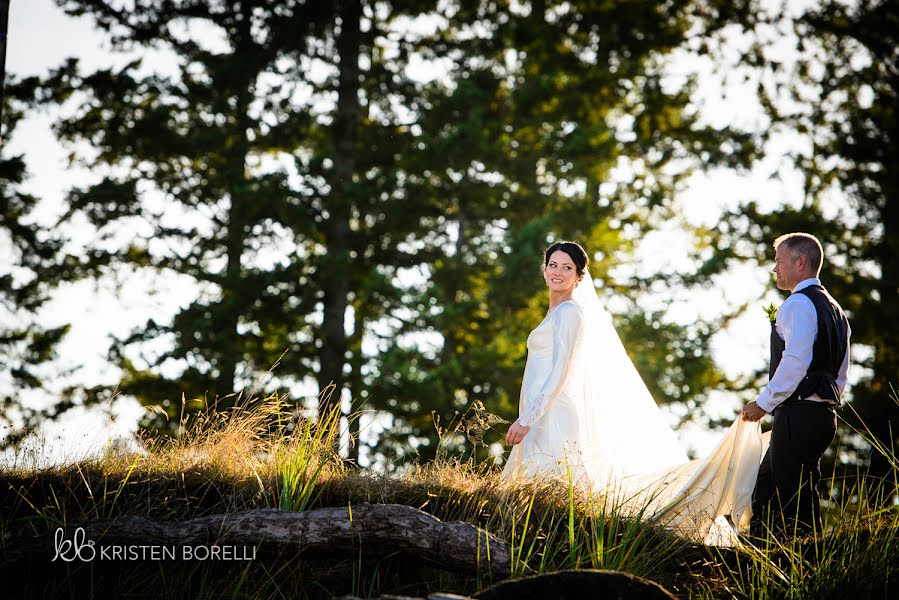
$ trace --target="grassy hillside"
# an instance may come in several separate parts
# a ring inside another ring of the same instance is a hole
[[[541,482],[514,485],[499,481],[497,468],[445,459],[429,464],[410,464],[400,475],[378,476],[349,466],[338,456],[336,419],[292,421],[277,395],[246,404],[227,414],[189,424],[186,433],[176,439],[144,441],[142,453],[109,452],[103,457],[51,469],[16,468],[0,474],[0,531],[4,554],[38,535],[51,535],[60,525],[133,515],[169,522],[263,507],[302,512],[322,507],[350,507],[364,503],[402,504],[425,511],[445,521],[466,521],[512,545],[509,578],[570,568],[618,569],[656,581],[680,598],[888,598],[899,592],[899,509],[895,503],[875,502],[862,480],[844,483],[837,503],[829,507],[827,532],[817,537],[772,540],[735,550],[698,546],[645,522],[622,517],[601,498],[585,498],[563,485]],[[96,563],[36,561],[2,574],[30,597],[137,597],[326,598],[348,594],[369,596],[388,593],[425,596],[434,590],[471,595],[495,582],[488,571],[453,573],[402,552],[373,556],[360,546],[340,555],[298,559],[290,553],[258,556],[253,561],[128,561]]]

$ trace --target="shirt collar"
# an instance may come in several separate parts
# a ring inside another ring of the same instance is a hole
[[[810,278],[804,280],[800,282],[792,289],[791,293],[795,293],[810,286],[815,285],[821,285],[819,278]]]

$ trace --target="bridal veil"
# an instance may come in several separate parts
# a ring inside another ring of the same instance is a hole
[[[575,290],[572,298],[581,308],[584,328],[578,350],[572,354],[571,372],[576,379],[568,384],[580,423],[579,457],[575,462],[559,456],[560,462],[568,462],[565,470],[578,486],[590,494],[599,494],[622,511],[649,517],[696,541],[721,545],[736,545],[736,533],[749,525],[752,492],[767,441],[761,436],[759,423],[743,421],[738,417],[716,447],[707,457],[691,461],[627,354],[610,316],[599,299],[588,270]],[[549,412],[544,418],[554,418]]]

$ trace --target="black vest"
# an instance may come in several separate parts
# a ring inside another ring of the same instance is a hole
[[[812,285],[797,292],[803,294],[811,300],[815,308],[817,319],[817,332],[813,347],[813,356],[806,375],[786,401],[806,398],[813,394],[836,404],[840,404],[840,392],[835,382],[845,356],[848,342],[848,322],[841,308],[821,285]],[[771,327],[771,357],[768,380],[772,378],[781,360],[786,344],[777,333],[773,321]]]

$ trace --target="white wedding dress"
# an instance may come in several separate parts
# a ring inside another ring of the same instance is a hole
[[[519,399],[519,422],[532,428],[522,441],[511,450],[502,474],[503,479],[552,477],[610,501],[623,512],[651,518],[698,542],[720,545],[736,545],[738,532],[749,526],[752,493],[767,441],[760,433],[760,423],[736,420],[708,458],[690,460],[628,357],[607,311],[601,306],[588,272],[574,292],[573,300],[554,306],[527,339],[528,356]]]

